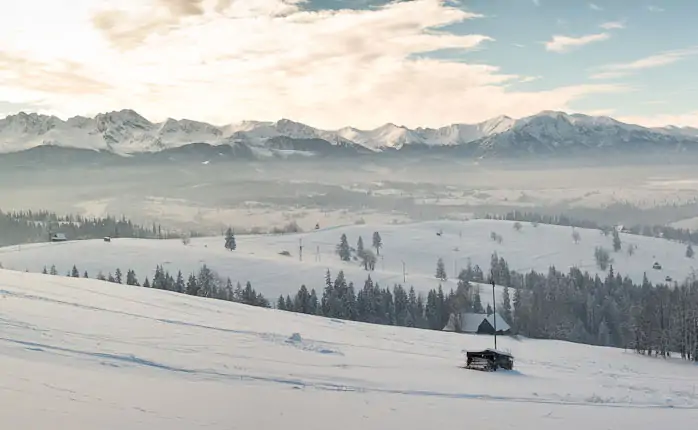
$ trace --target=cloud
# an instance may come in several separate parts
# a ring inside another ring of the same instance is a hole
[[[594,3],[589,3],[590,10],[591,9],[595,11],[603,11],[603,8]]]
[[[546,49],[549,51],[561,53],[566,52],[574,48],[577,48],[589,44],[604,41],[610,38],[609,33],[601,33],[597,34],[594,34],[577,37],[572,37],[560,35],[554,35],[551,41],[545,42]]]
[[[673,115],[669,114],[665,114],[642,116],[620,116],[615,119],[627,123],[641,125],[647,127],[662,127],[670,125],[681,127],[691,127],[698,128],[698,111],[694,111],[681,114]]]
[[[660,13],[658,12],[663,12],[666,10],[662,8],[657,6],[650,5],[646,7],[649,12]]]
[[[625,29],[625,23],[620,21],[609,21],[611,22],[606,22],[601,24],[600,27],[607,30],[618,29]]]
[[[698,54],[698,48],[690,48],[688,49],[669,51],[647,57],[627,63],[617,63],[604,66],[597,68],[597,72],[591,75],[591,79],[613,79],[620,78],[641,70],[660,67],[672,64],[690,56]]]
[[[76,95],[98,93],[110,89],[109,85],[92,77],[89,72],[79,64],[71,61],[60,61],[48,63],[5,51],[0,51],[0,85],[8,87],[19,86],[33,91],[57,94]]]
[[[94,16],[95,3],[85,10],[53,11],[65,15],[46,21],[47,31],[38,25],[23,45],[26,64],[12,65],[14,60],[0,64],[0,96],[17,103],[41,99],[53,114],[64,116],[130,108],[153,120],[184,117],[220,124],[247,119],[273,120],[285,117],[327,129],[349,125],[368,128],[391,122],[414,126],[437,126],[457,122],[476,122],[503,114],[520,117],[546,110],[569,110],[568,105],[591,94],[622,92],[627,88],[616,84],[574,85],[527,92],[515,91],[513,84],[528,78],[503,72],[496,66],[449,59],[433,59],[421,54],[444,49],[471,50],[493,40],[485,34],[451,34],[437,29],[481,16],[436,0],[398,1],[372,10],[303,11],[297,2],[276,0],[203,2],[203,13],[196,7],[199,3],[164,7],[161,0],[123,0],[120,11]],[[76,40],[66,46],[65,40],[50,35],[63,34]],[[21,27],[0,27],[0,35]],[[5,63],[17,74],[8,76]],[[32,16],[31,8],[26,7],[26,16]]]

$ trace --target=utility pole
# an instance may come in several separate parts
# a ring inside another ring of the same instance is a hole
[[[492,272],[492,286],[493,308],[493,312],[494,318],[493,316],[494,324],[494,348],[496,351],[497,347],[497,320],[496,307],[495,288],[495,284],[493,274]]]
[[[299,239],[299,258],[301,262],[302,260],[302,254],[303,250],[302,239]]]
[[[404,260],[400,260],[402,261],[403,271],[403,284],[407,283],[406,282],[406,268]]]

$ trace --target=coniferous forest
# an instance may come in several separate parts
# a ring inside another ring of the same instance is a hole
[[[159,239],[180,238],[181,234],[164,229],[158,223],[146,227],[134,223],[124,217],[120,218],[110,217],[100,218],[96,217],[90,218],[77,215],[69,215],[63,216],[49,211],[36,211],[4,212],[0,210],[0,246],[4,246],[27,243],[47,242],[52,233],[64,233],[69,240],[96,239],[107,236],[114,237],[144,238]],[[195,232],[189,236],[196,236]]]
[[[491,297],[491,287],[478,284],[493,282],[504,287],[501,303],[497,303],[497,311],[512,327],[514,333],[533,338],[565,340],[574,342],[631,349],[643,354],[666,357],[675,353],[688,360],[698,361],[698,278],[681,283],[653,285],[646,280],[640,285],[634,284],[631,279],[615,272],[611,266],[605,279],[585,273],[573,268],[566,274],[551,267],[547,273],[518,273],[510,270],[504,259],[493,253],[487,277],[478,266],[469,266],[459,274],[455,290],[444,291],[441,286],[422,294],[402,285],[382,286],[368,276],[362,285],[356,286],[340,271],[333,277],[329,270],[325,274],[323,291],[319,292],[302,285],[295,295],[280,296],[274,304],[277,309],[326,317],[378,324],[442,330],[452,313],[471,312],[491,312],[490,306],[483,308],[484,295]],[[230,278],[223,279],[204,264],[200,270],[185,277],[180,271],[175,276],[158,265],[151,279],[147,277],[141,282],[133,270],[97,274],[96,278],[114,283],[145,287],[263,307],[272,307],[272,303],[249,283],[233,285]],[[89,277],[75,266],[65,276]],[[43,273],[59,275],[54,266]]]

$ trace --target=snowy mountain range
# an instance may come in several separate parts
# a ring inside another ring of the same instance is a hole
[[[454,124],[438,128],[408,128],[390,123],[369,131],[348,127],[337,130],[323,130],[286,119],[274,122],[250,121],[220,126],[185,119],[179,120],[171,119],[158,123],[151,122],[131,109],[97,115],[93,118],[78,116],[64,121],[57,117],[23,112],[0,119],[0,154],[16,153],[46,147],[96,151],[122,156],[182,150],[209,150],[213,147],[239,155],[258,157],[299,154],[376,153],[415,150],[466,156],[511,156],[527,154],[550,154],[571,152],[649,149],[680,151],[698,148],[698,129],[677,127],[649,128],[620,122],[609,117],[599,117],[550,111],[519,119],[502,116],[477,124]]]

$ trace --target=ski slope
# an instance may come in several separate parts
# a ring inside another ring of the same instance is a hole
[[[316,429],[423,429],[463,423],[482,429],[529,428],[558,430],[562,424],[567,430],[685,428],[698,420],[698,366],[675,359],[650,358],[621,350],[550,341],[499,338],[499,348],[511,351],[517,359],[513,372],[486,373],[461,369],[463,350],[491,346],[491,337],[354,323],[298,314],[97,281],[0,270],[0,412],[0,428],[131,429]]]
[[[114,239],[109,243],[99,240],[33,244],[0,248],[0,263],[6,268],[36,272],[55,264],[59,274],[66,274],[75,264],[82,274],[86,270],[91,278],[101,271],[106,275],[120,268],[123,273],[132,268],[142,283],[146,275],[151,279],[156,265],[160,264],[175,275],[178,269],[186,275],[205,263],[223,276],[243,284],[249,280],[258,291],[271,298],[295,293],[302,284],[319,291],[323,288],[326,269],[334,276],[343,269],[348,279],[360,288],[369,274],[357,262],[343,263],[334,251],[342,233],[346,234],[350,245],[355,246],[360,235],[366,247],[370,247],[373,231],[380,231],[384,245],[374,271],[369,275],[385,287],[405,282],[421,292],[438,287],[440,281],[434,277],[438,257],[443,258],[450,279],[443,285],[446,290],[456,287],[455,274],[467,266],[469,260],[488,273],[493,252],[506,259],[511,270],[547,272],[550,265],[566,272],[572,265],[605,276],[595,265],[594,248],[600,245],[611,251],[614,270],[640,283],[644,272],[653,283],[664,282],[666,275],[680,281],[691,275],[698,261],[685,257],[685,245],[661,239],[621,234],[622,250],[617,253],[612,252],[612,238],[601,235],[598,230],[577,229],[582,240],[575,245],[570,227],[522,224],[522,231],[515,231],[512,222],[491,220],[472,220],[467,221],[439,221],[397,225],[357,225],[332,228],[298,234],[237,236],[237,251],[226,251],[223,237],[193,239],[188,246],[177,240]],[[491,240],[491,231],[504,237],[501,245]],[[634,256],[629,256],[625,250],[631,244],[637,247]],[[651,269],[655,261],[662,263],[663,270]],[[299,247],[303,244],[303,259],[299,259]],[[279,255],[287,250],[292,256]],[[483,302],[490,297],[484,293]],[[403,279],[403,261],[406,274]]]

